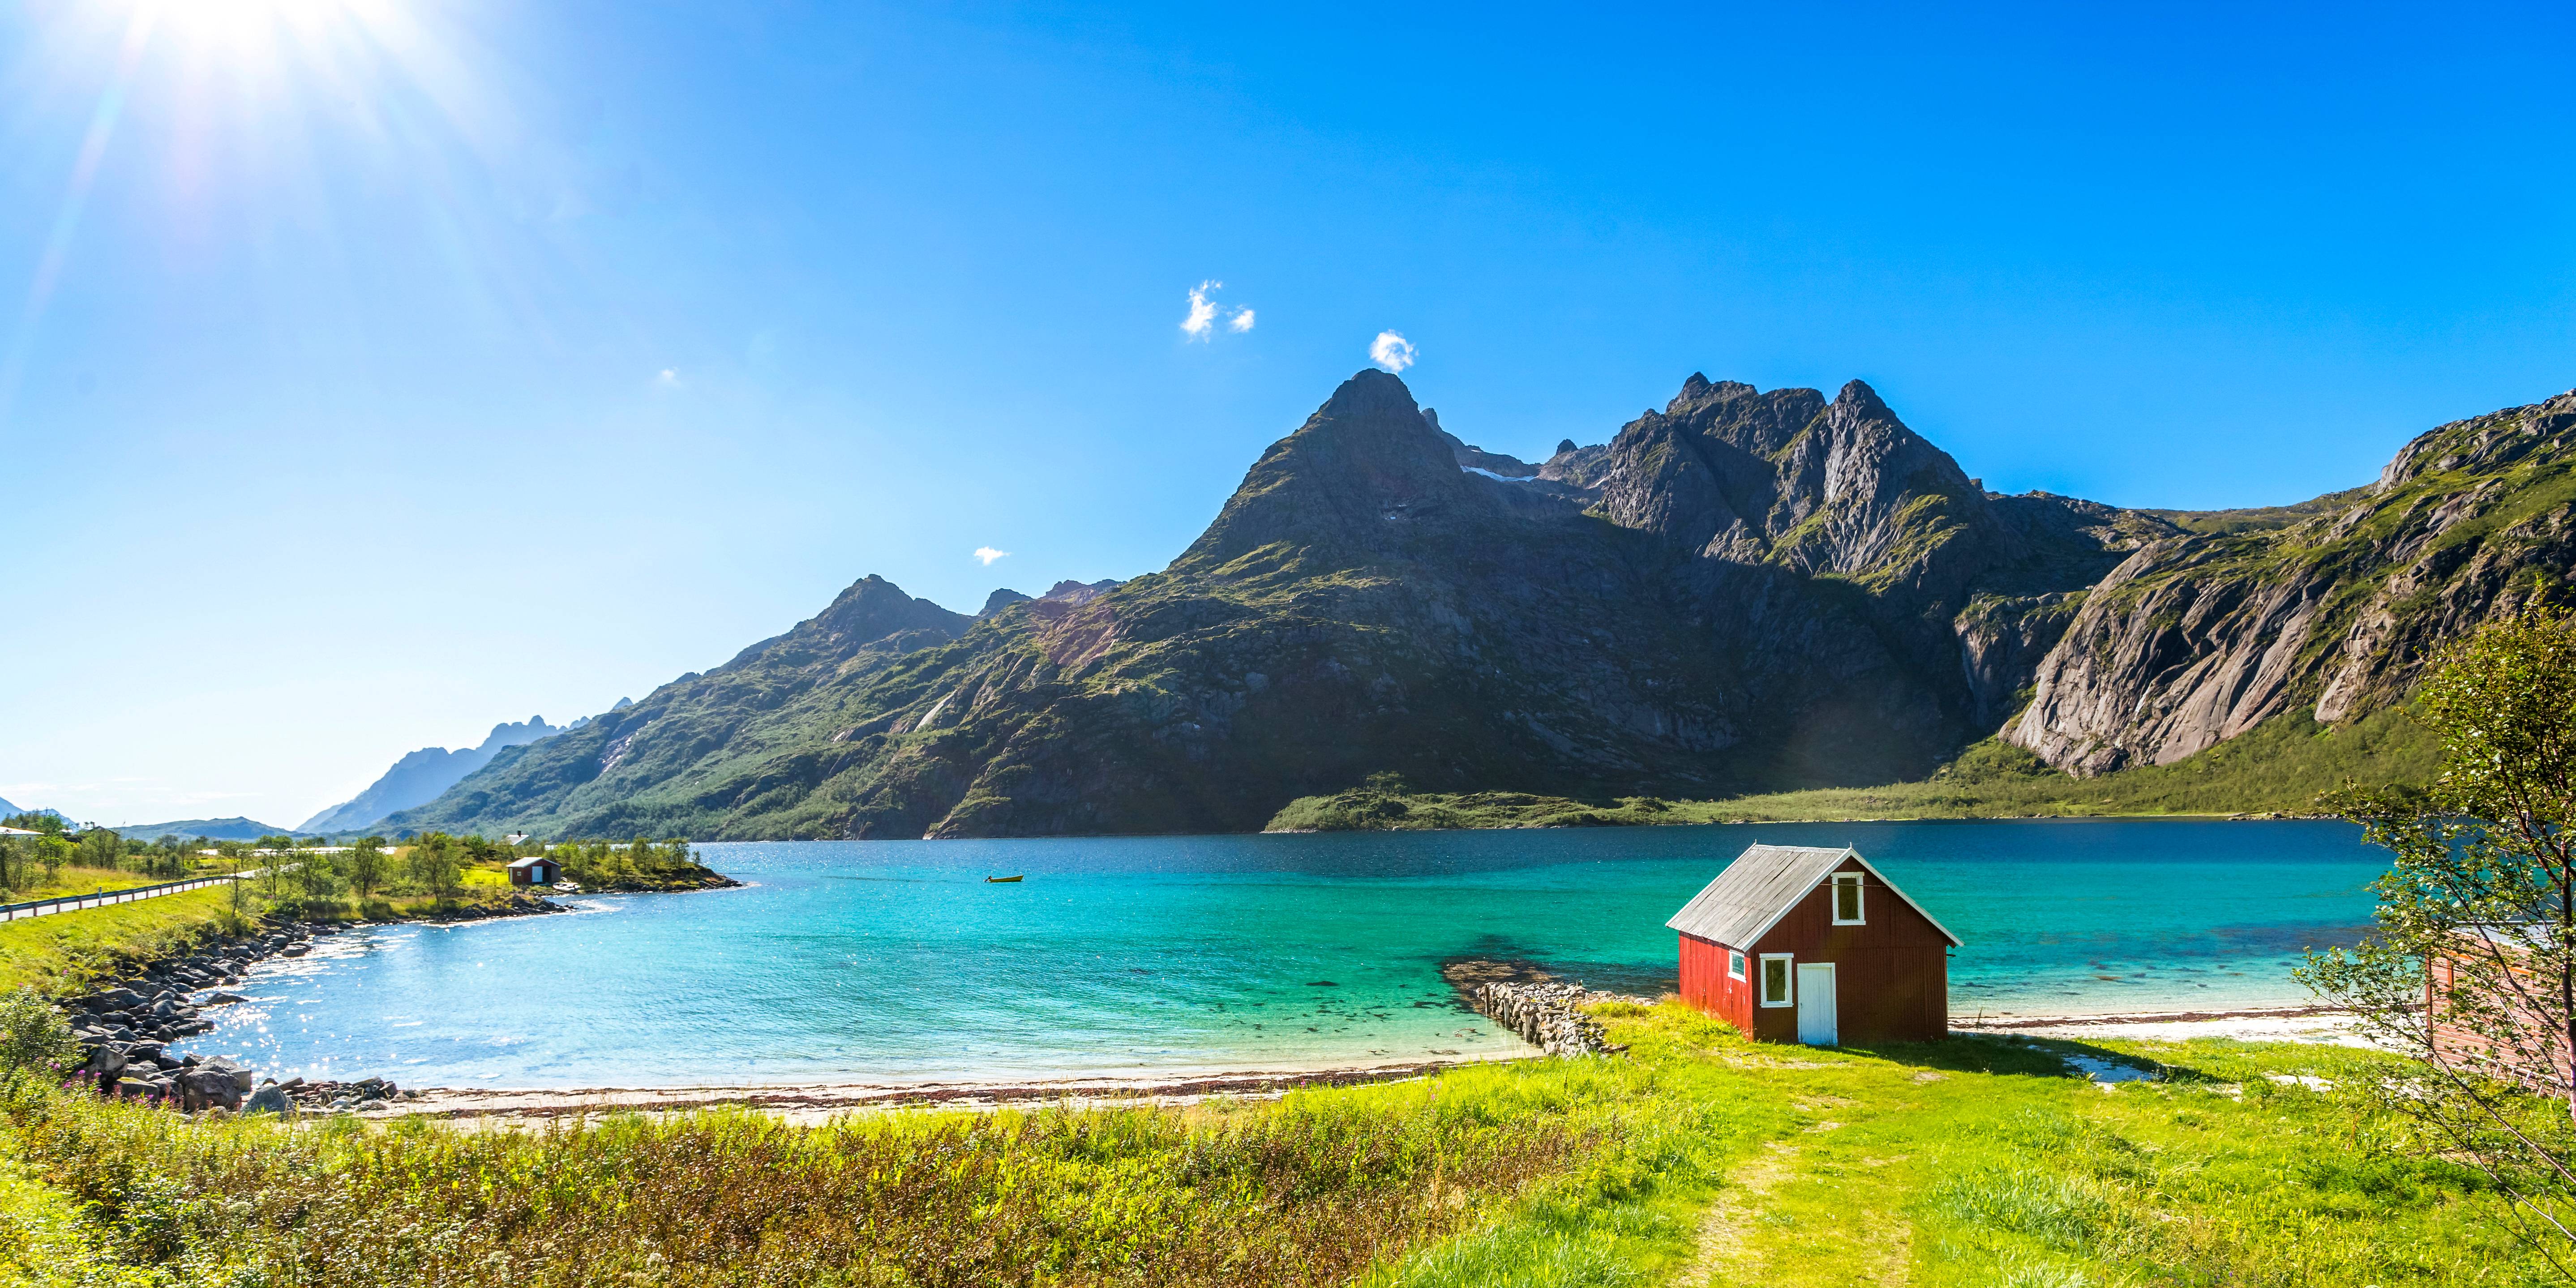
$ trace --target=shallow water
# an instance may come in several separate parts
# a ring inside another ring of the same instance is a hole
[[[1748,843],[1851,844],[1967,942],[1952,962],[1953,1013],[2053,1013],[2294,1003],[2303,996],[2286,972],[2306,947],[2350,942],[2367,922],[2381,857],[2343,823],[2086,820],[1792,825],[1012,841],[705,844],[704,860],[750,887],[684,895],[576,897],[580,914],[345,933],[304,959],[263,964],[215,1030],[175,1049],[236,1054],[278,1077],[392,1076],[406,1085],[523,1087],[1024,1077],[1275,1067],[1518,1052],[1519,1041],[1457,1007],[1437,968],[1455,956],[1523,957],[1599,987],[1648,991],[1671,986],[1676,942],[1663,921]],[[1022,884],[986,884],[986,874],[1026,873]]]

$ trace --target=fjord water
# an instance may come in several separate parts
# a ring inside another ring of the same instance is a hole
[[[1651,992],[1672,986],[1677,951],[1664,920],[1750,842],[1855,846],[1966,942],[1951,962],[1954,1015],[2231,1007],[2300,1001],[2288,971],[2306,947],[2351,942],[2366,924],[2382,856],[2339,822],[2083,821],[1836,824],[1008,841],[705,844],[704,861],[749,883],[745,889],[673,895],[573,897],[579,914],[344,933],[307,958],[263,964],[215,1030],[176,1049],[237,1054],[277,1077],[390,1076],[407,1085],[542,1087],[1026,1078],[1305,1066],[1521,1052],[1519,1041],[1457,1005],[1439,967],[1462,956],[1526,960],[1597,987]]]

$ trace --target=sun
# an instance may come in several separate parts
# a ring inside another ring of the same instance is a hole
[[[331,37],[334,29],[362,17],[358,5],[345,0],[145,0],[150,17],[169,40],[197,52],[264,62],[274,62],[285,50]]]

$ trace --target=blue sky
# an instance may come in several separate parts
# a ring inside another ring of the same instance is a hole
[[[785,628],[870,571],[962,611],[992,589],[1157,569],[1204,526],[1251,460],[1398,331],[1417,347],[1410,383],[1465,439],[1526,456],[1605,437],[1691,374],[1828,389],[1859,376],[1990,487],[2192,508],[2284,502],[2367,481],[2396,446],[2434,423],[2542,398],[2576,383],[2576,210],[2566,8],[1998,8],[1960,17],[1908,7],[1247,7],[504,4],[491,0],[30,0],[0,13],[0,554],[17,610],[0,641],[0,796],[106,822],[242,813],[284,824],[353,793],[405,749],[474,742],[497,720],[591,713]],[[1221,309],[1203,340],[1181,329],[1202,280]]]

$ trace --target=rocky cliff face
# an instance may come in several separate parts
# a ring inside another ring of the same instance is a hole
[[[2173,762],[2287,712],[2304,711],[2323,724],[2338,724],[2400,698],[2438,646],[2564,585],[2576,552],[2576,392],[2540,403],[2438,427],[2403,449],[2372,488],[2346,506],[2277,530],[2166,538],[2140,548],[2088,594],[2062,638],[2036,668],[2034,697],[2003,735],[2056,765],[2081,774]]]

